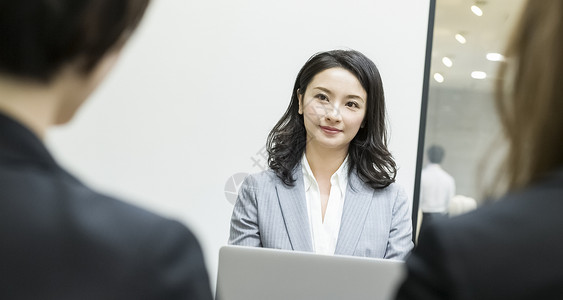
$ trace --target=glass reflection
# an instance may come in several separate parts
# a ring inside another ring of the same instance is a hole
[[[522,1],[516,0],[473,1],[467,0],[437,0],[436,6],[430,74],[430,81],[424,142],[424,157],[421,178],[419,206],[419,217],[427,216],[427,222],[431,214],[456,215],[469,211],[486,202],[485,187],[491,182],[484,182],[492,178],[482,175],[485,170],[490,172],[499,160],[488,156],[494,148],[494,143],[500,130],[493,102],[493,87],[499,62],[505,59],[502,55],[512,25],[518,17]],[[449,184],[443,184],[445,176],[440,179],[433,179],[428,174],[439,177],[437,169],[449,175],[455,183],[454,196],[448,198],[447,204],[438,198],[448,194]],[[443,157],[439,164],[433,163],[429,158],[428,152],[433,145],[443,149]],[[439,180],[444,188],[440,190]]]

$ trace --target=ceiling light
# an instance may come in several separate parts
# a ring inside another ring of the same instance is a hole
[[[475,79],[484,79],[488,76],[487,75],[485,72],[481,71],[474,71],[471,73],[471,77]]]
[[[451,59],[447,57],[443,57],[442,60],[443,64],[448,67],[452,67],[453,63]]]
[[[478,16],[482,16],[483,14],[482,10],[476,5],[472,5],[471,7],[471,11],[476,15]]]
[[[464,44],[466,43],[466,40],[464,36],[458,33],[458,34],[455,35],[455,38],[459,43]]]
[[[444,81],[444,77],[439,73],[435,73],[433,77],[434,77],[435,81],[439,82],[437,83],[442,83]]]
[[[487,53],[486,58],[491,61],[504,61],[504,56],[502,54],[496,53]]]

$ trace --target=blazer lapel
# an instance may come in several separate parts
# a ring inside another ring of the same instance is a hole
[[[374,190],[368,185],[363,182],[358,176],[355,170],[350,174],[346,193],[339,234],[335,251],[335,254],[344,255],[353,255],[365,222],[373,198]]]
[[[298,164],[293,172],[293,176],[296,180],[293,186],[287,186],[280,180],[276,183],[276,188],[278,199],[284,220],[286,228],[293,250],[311,252],[313,251],[312,242],[310,234],[310,230],[306,203],[305,200],[305,193],[302,173],[300,164]]]

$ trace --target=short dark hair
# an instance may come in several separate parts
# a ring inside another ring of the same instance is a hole
[[[15,1],[1,0],[0,5],[0,72],[12,76],[42,81],[48,81],[64,65],[79,59],[81,71],[88,73],[110,49],[125,40],[137,25],[145,11],[149,0],[19,0]]]
[[[384,93],[379,71],[373,62],[360,52],[353,50],[334,50],[315,54],[303,66],[297,76],[293,90],[290,103],[285,113],[271,131],[267,140],[268,162],[269,166],[286,185],[293,185],[295,180],[292,176],[293,170],[302,157],[306,144],[306,132],[304,124],[304,116],[299,113],[299,104],[298,93],[303,95],[315,75],[330,68],[343,68],[352,73],[359,81],[367,94],[367,105],[364,125],[358,132],[351,142],[348,150],[349,158],[349,172],[355,171],[362,180],[374,188],[385,188],[396,180],[396,165],[392,156],[387,147],[386,114]]]
[[[437,145],[433,145],[428,148],[427,152],[428,158],[431,163],[435,163],[437,164],[441,163],[444,157],[445,153],[445,151],[443,147]]]

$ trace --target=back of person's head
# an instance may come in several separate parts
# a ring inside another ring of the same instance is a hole
[[[530,0],[523,8],[521,17],[506,51],[506,62],[500,67],[497,88],[496,104],[503,130],[508,142],[508,154],[502,172],[506,178],[509,189],[523,187],[555,170],[563,165],[563,85],[563,0]]]
[[[70,64],[77,64],[82,72],[87,73],[113,48],[120,47],[136,26],[141,18],[150,0],[18,0],[14,1],[2,0],[0,6],[0,74],[42,82],[48,82],[62,68]]]
[[[269,166],[288,185],[293,185],[292,171],[302,157],[306,144],[306,134],[303,115],[299,114],[299,99],[298,94],[304,95],[310,83],[316,75],[327,69],[336,68],[342,68],[353,74],[358,80],[367,94],[367,102],[365,118],[362,126],[351,142],[348,150],[349,156],[350,171],[357,170],[360,177],[374,188],[383,188],[394,182],[396,174],[396,165],[392,156],[387,147],[386,113],[384,92],[380,73],[373,61],[360,52],[353,50],[332,50],[314,54],[302,67],[296,78],[290,103],[284,114],[269,134],[267,144],[269,156]]]
[[[427,152],[428,158],[431,163],[440,164],[444,158],[445,152],[443,148],[443,147],[437,145],[433,145],[428,148]]]

